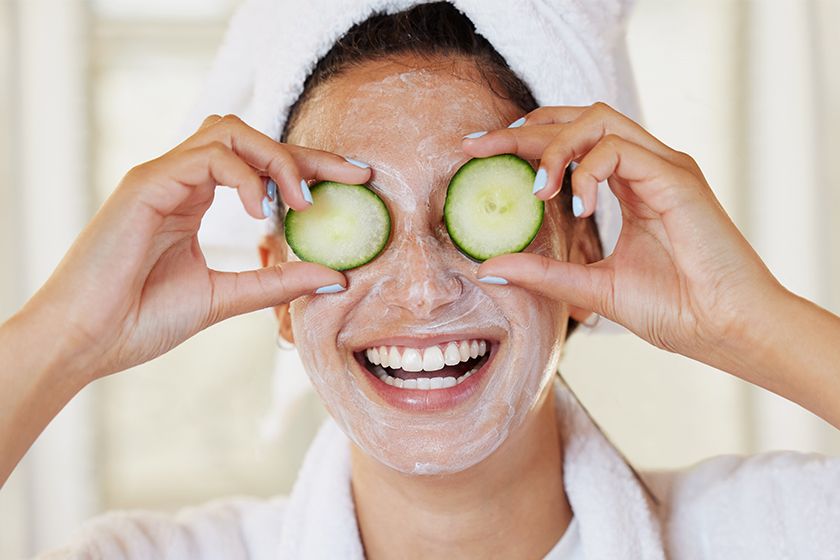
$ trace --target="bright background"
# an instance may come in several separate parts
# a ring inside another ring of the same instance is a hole
[[[648,129],[668,144],[694,155],[727,210],[785,285],[836,312],[840,311],[840,222],[830,218],[840,212],[840,180],[830,167],[840,148],[840,36],[833,32],[840,17],[840,1],[640,0],[629,27],[629,43]],[[0,0],[0,320],[12,314],[49,274],[77,233],[129,167],[165,152],[177,142],[180,125],[199,90],[236,0]],[[271,403],[275,332],[270,312],[261,312],[213,327],[156,361],[98,382],[84,391],[45,432],[0,493],[0,558],[17,558],[65,542],[81,521],[107,509],[144,507],[168,510],[231,494],[269,495],[288,492],[303,452],[324,412],[311,396],[295,409],[274,440],[263,435]],[[680,467],[719,453],[751,453],[785,447],[840,455],[840,434],[798,407],[695,362],[654,349],[630,335],[603,337],[583,333],[571,340],[561,369],[587,406],[633,463],[641,467]]]

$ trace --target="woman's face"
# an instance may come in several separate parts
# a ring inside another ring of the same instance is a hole
[[[386,202],[392,218],[392,237],[382,254],[370,263],[347,273],[348,289],[341,294],[300,298],[289,306],[294,338],[305,368],[328,411],[357,446],[368,455],[403,473],[436,474],[459,472],[485,459],[530,414],[548,387],[558,362],[568,314],[564,305],[515,287],[485,285],[476,280],[477,265],[458,252],[447,236],[442,213],[447,186],[454,172],[469,159],[461,150],[461,137],[468,132],[503,127],[520,116],[520,108],[494,95],[469,62],[455,60],[437,66],[407,57],[398,62],[376,61],[351,69],[318,88],[303,108],[288,141],[341,154],[372,164],[371,188]],[[528,250],[566,261],[568,250],[563,216],[555,199],[547,203],[544,226]],[[367,349],[376,348],[381,360],[382,346],[392,363],[395,351],[402,362],[421,359],[432,369],[440,366],[438,352],[459,363],[434,372],[411,372],[376,366],[368,360]],[[389,385],[378,377],[384,371],[397,378],[458,377],[474,367],[477,371],[452,387],[423,390]],[[471,341],[484,341],[485,356],[458,355]]]

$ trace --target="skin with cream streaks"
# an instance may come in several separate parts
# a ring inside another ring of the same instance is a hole
[[[448,238],[441,217],[446,188],[453,171],[470,158],[461,150],[459,130],[472,127],[503,126],[521,112],[516,106],[498,99],[478,77],[455,78],[451,67],[406,69],[404,64],[373,63],[333,79],[314,93],[289,136],[290,143],[349,154],[372,165],[371,185],[388,205],[395,225],[390,244],[375,261],[347,273],[348,291],[329,298],[301,298],[291,305],[291,333],[315,387],[328,409],[364,453],[403,473],[442,474],[460,472],[487,458],[531,413],[546,391],[558,361],[568,315],[566,305],[517,289],[489,289],[475,279],[477,265],[458,252]],[[485,382],[464,405],[432,414],[398,410],[379,399],[371,388],[370,374],[359,367],[352,351],[389,335],[422,337],[447,333],[486,333],[499,342]],[[549,203],[546,224],[530,250],[561,261],[568,258],[569,235],[558,207]],[[284,257],[281,252],[268,262],[278,262]],[[454,100],[442,105],[440,99]]]

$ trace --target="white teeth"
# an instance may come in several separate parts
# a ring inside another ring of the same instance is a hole
[[[396,378],[384,373],[380,376],[380,380],[389,385],[400,388],[409,389],[432,390],[449,388],[461,383],[471,376],[476,371],[475,368],[457,378],[451,376],[426,378],[426,377],[405,380],[401,378]]]
[[[381,362],[380,362],[383,367],[390,367],[388,359],[388,349],[384,346],[379,347],[379,354]]]
[[[462,362],[470,360],[470,349],[468,341],[461,341],[459,347],[460,358]]]
[[[422,369],[425,371],[438,371],[444,368],[444,355],[438,346],[433,346],[426,348],[423,352]]]
[[[402,363],[401,368],[406,371],[413,372],[418,372],[423,370],[423,360],[418,349],[406,348],[402,356]]]
[[[477,341],[473,340],[470,345],[470,356],[471,358],[475,358],[478,356],[479,348]]]
[[[479,340],[479,345],[478,356],[482,356],[486,353],[487,347],[486,341],[482,340],[480,342]]]
[[[461,362],[461,358],[460,353],[458,349],[458,343],[451,342],[447,344],[446,349],[444,353],[444,361],[445,365],[456,365]]]
[[[402,362],[400,354],[396,347],[392,346],[388,354],[388,367],[394,369],[398,369],[402,367]]]
[[[379,352],[377,348],[371,348],[367,350],[367,356],[371,363],[379,365],[380,361],[379,356]]]

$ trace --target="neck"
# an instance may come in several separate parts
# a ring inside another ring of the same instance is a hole
[[[353,445],[351,453],[353,495],[360,532],[368,560],[391,558],[540,558],[547,554],[560,538],[571,520],[572,513],[564,491],[562,473],[562,448],[556,420],[554,392],[549,384],[542,399],[523,424],[508,437],[496,451],[480,463],[461,472],[438,476],[416,476],[403,474],[377,462]]]

